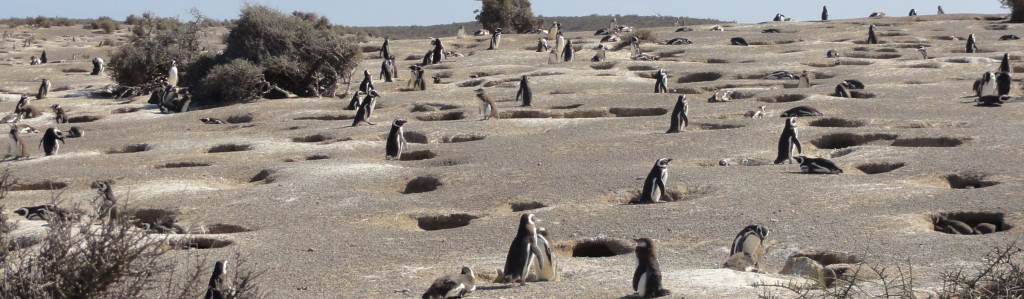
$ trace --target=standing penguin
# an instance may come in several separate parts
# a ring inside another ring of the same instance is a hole
[[[525,285],[529,270],[534,257],[542,254],[538,245],[537,230],[533,214],[522,214],[517,233],[510,246],[506,259],[503,272],[503,281],[506,283],[513,283],[519,279],[521,285]],[[542,259],[537,262],[543,263]],[[538,266],[544,267],[543,264]]]
[[[42,79],[42,81],[37,93],[37,99],[45,99],[48,95],[49,90],[50,92],[51,86],[51,82],[47,79]]]
[[[779,152],[777,158],[774,162],[774,164],[780,164],[787,160],[792,163],[794,145],[798,153],[802,152],[801,144],[798,139],[797,134],[796,117],[788,117],[784,129],[780,137],[778,147]]]
[[[639,203],[654,203],[661,202],[661,198],[665,198],[666,189],[665,182],[667,179],[667,166],[673,160],[670,158],[659,158],[656,162],[646,178],[644,182],[643,188]]]
[[[496,28],[493,33],[490,42],[490,46],[487,50],[498,50],[500,45],[500,40],[502,32],[502,28]]]
[[[1012,87],[1012,79],[1010,73],[1006,72],[999,72],[996,76],[996,87],[997,95],[1000,96],[1008,95]]]
[[[925,47],[921,46],[920,45],[917,49],[920,54],[921,52],[922,58],[923,59],[928,59],[928,55],[926,50]]]
[[[15,113],[20,115],[24,118],[28,118],[35,117],[34,113],[33,113],[31,108],[29,107],[31,100],[28,95],[23,94],[19,100],[15,107]]]
[[[68,116],[67,112],[64,111],[64,108],[59,105],[55,104],[52,105],[54,106],[50,106],[50,109],[53,109],[54,120],[59,124],[66,124],[68,121]]]
[[[909,12],[908,16],[913,17],[918,15],[916,9],[911,9]]]
[[[412,75],[411,81],[413,90],[425,90],[426,84],[425,85],[424,75],[425,71],[424,71],[421,66],[413,65],[409,67],[411,71]]]
[[[387,60],[388,58],[393,56],[390,47],[389,42],[389,38],[385,37],[385,38],[382,45],[380,50],[378,52],[379,54],[383,59]]]
[[[366,93],[370,92],[369,91],[374,89],[373,83],[372,82],[372,78],[369,73],[368,70],[364,70],[364,78],[359,87],[359,91]]]
[[[499,117],[498,110],[493,100],[490,99],[486,94],[483,88],[479,88],[475,90],[477,98],[481,100],[482,104],[481,108],[481,112],[483,116],[483,120],[487,120],[491,118],[498,119]]]
[[[548,64],[555,64],[559,63],[559,53],[557,53],[557,49],[555,49],[553,48],[549,53],[548,60]]]
[[[16,125],[11,125],[10,135],[11,139],[10,151],[9,155],[15,160],[22,158],[29,158],[30,156],[27,150],[26,144],[23,138],[20,136],[19,131]]]
[[[974,34],[970,34],[967,41],[966,48],[966,53],[977,53],[978,51],[978,47],[977,47],[975,38]]]
[[[57,142],[64,143],[65,141],[65,137],[63,133],[56,128],[52,127],[46,130],[40,142],[40,146],[42,146],[44,150],[45,155],[48,156],[54,155],[58,153],[60,144]]]
[[[48,62],[47,55],[46,51],[45,50],[41,52],[40,59],[40,63],[44,64]]]
[[[986,72],[980,80],[976,81],[975,86],[975,90],[978,97],[989,95],[995,95],[997,91],[996,75],[991,72]]]
[[[359,109],[357,108],[361,106],[361,96],[365,96],[365,93],[361,91],[356,91],[354,95],[346,108],[346,110],[354,110]]]
[[[685,129],[688,125],[688,105],[684,95],[679,95],[671,116],[671,122],[669,130],[665,133],[677,133]]]
[[[168,73],[167,83],[171,86],[175,86],[178,82],[178,71],[176,63],[176,61],[172,60],[170,64],[170,67]]]
[[[804,70],[800,76],[799,79],[798,88],[808,88],[810,87],[809,76],[806,70]]]
[[[542,37],[538,39],[537,50],[537,52],[547,52],[549,49],[546,38]]]
[[[567,40],[565,44],[565,46],[562,53],[562,57],[563,61],[567,62],[571,62],[573,60],[575,51],[572,45],[572,41],[571,40]]]
[[[741,254],[747,257],[749,257],[754,269],[758,268],[759,262],[764,252],[763,244],[764,240],[769,234],[770,230],[759,224],[757,225],[750,225],[741,230],[734,239],[733,243],[730,250],[730,256]]]
[[[1004,53],[1004,55],[1001,61],[999,69],[999,72],[1009,73],[1012,72],[1009,61],[1008,53]]]
[[[562,32],[558,32],[555,39],[556,43],[556,49],[555,47],[556,53],[561,56],[563,52],[566,44],[566,40],[562,34]]]
[[[387,140],[386,147],[386,160],[396,159],[400,160],[403,151],[407,144],[404,135],[404,130],[402,126],[408,121],[405,120],[397,119],[393,121]]]
[[[446,58],[445,48],[440,38],[436,38],[434,41],[434,47],[432,55],[432,59],[431,64],[437,64]]]
[[[460,274],[448,274],[435,280],[421,298],[426,299],[437,299],[460,298],[474,291],[476,287],[475,282],[475,275],[470,267],[463,266]]]
[[[652,298],[670,295],[670,291],[662,288],[662,276],[653,243],[653,241],[649,238],[634,239],[637,243],[635,251],[638,264],[633,276],[632,285],[638,296],[645,298]]]
[[[516,101],[522,99],[523,103],[522,106],[527,107],[532,105],[532,91],[529,86],[529,81],[527,75],[523,75],[520,83],[520,87],[516,95]]]
[[[553,22],[551,29],[549,31],[548,35],[548,39],[555,40],[559,33],[560,35],[560,24],[557,22]]]
[[[939,5],[937,9],[937,14],[939,15],[943,15],[944,13],[944,11],[941,5]]]
[[[873,24],[869,26],[869,30],[867,42],[869,44],[876,44],[878,43],[874,28],[875,28],[875,24]]]
[[[829,12],[828,14],[827,6],[823,6],[822,12],[821,15],[821,20],[824,21],[828,21],[829,17]]]
[[[667,89],[666,85],[667,79],[667,74],[665,73],[663,69],[659,69],[655,76],[656,78],[655,93],[667,93]]]
[[[95,57],[92,61],[93,67],[91,74],[92,75],[99,75],[103,72],[105,68],[104,65],[104,61],[103,59],[99,57]]]
[[[209,281],[207,291],[203,299],[219,299],[228,298],[235,294],[228,273],[227,261],[217,261],[214,266],[214,270]]]
[[[463,39],[467,36],[466,35],[465,29],[463,25],[460,25],[459,29],[457,31],[456,35],[456,39]]]
[[[391,59],[383,59],[381,67],[381,71],[379,75],[379,79],[384,77],[385,82],[393,82],[393,75],[392,71],[394,70],[393,63]]]
[[[112,190],[111,181],[96,181],[91,185],[100,195],[102,201],[97,212],[98,217],[101,219],[116,219],[120,216],[118,206],[117,208],[118,201]]]
[[[376,98],[380,96],[375,90],[370,90],[361,102],[361,104],[358,109],[356,116],[353,122],[353,127],[357,126],[359,123],[364,122],[370,125],[376,125],[369,120],[375,107]]]

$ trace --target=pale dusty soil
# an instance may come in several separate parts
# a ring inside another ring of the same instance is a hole
[[[573,242],[603,236],[632,248],[631,238],[647,236],[656,240],[668,288],[687,298],[749,297],[761,292],[749,284],[758,279],[721,271],[732,238],[744,226],[761,222],[773,230],[761,268],[770,274],[780,271],[790,253],[804,249],[848,250],[872,263],[912,265],[918,289],[938,289],[940,272],[979,263],[987,250],[1022,237],[1020,228],[983,236],[948,235],[931,230],[930,214],[961,211],[1001,213],[1009,225],[1023,226],[1021,167],[1024,110],[1019,102],[996,108],[974,107],[970,84],[984,72],[995,70],[1004,51],[1009,53],[1013,64],[1022,64],[1021,41],[997,41],[1002,34],[1021,34],[1020,25],[1009,25],[1009,30],[985,29],[1001,23],[973,14],[922,17],[727,25],[724,32],[707,31],[711,26],[693,27],[697,31],[675,33],[673,28],[655,28],[659,41],[684,36],[695,44],[679,46],[643,44],[641,48],[664,58],[656,62],[629,61],[626,49],[607,54],[614,67],[600,71],[589,61],[599,40],[588,31],[567,34],[582,49],[576,62],[548,65],[547,54],[532,51],[538,35],[504,35],[501,51],[486,51],[486,38],[442,38],[449,47],[468,56],[427,67],[427,76],[449,75],[424,91],[405,91],[410,55],[421,55],[430,47],[427,40],[393,40],[401,71],[398,83],[374,82],[383,96],[372,120],[378,125],[350,128],[351,121],[302,118],[355,114],[341,109],[349,99],[293,98],[164,115],[140,97],[127,105],[86,95],[111,83],[108,77],[66,71],[72,68],[92,69],[88,59],[70,60],[72,52],[108,58],[113,47],[95,47],[104,36],[78,28],[17,29],[47,38],[29,50],[11,41],[0,43],[0,110],[12,112],[19,93],[34,93],[40,79],[49,78],[55,88],[68,87],[33,105],[62,104],[73,116],[100,116],[99,121],[55,126],[65,131],[73,124],[86,130],[86,138],[69,139],[59,155],[45,158],[35,146],[42,134],[27,136],[33,158],[1,164],[23,182],[64,182],[61,192],[72,203],[85,203],[94,197],[89,182],[113,178],[115,190],[131,207],[176,210],[183,225],[233,224],[252,231],[209,236],[235,243],[203,252],[222,259],[237,251],[253,254],[258,266],[270,269],[263,281],[274,297],[418,297],[435,278],[469,264],[480,274],[501,267],[521,213],[534,213],[559,246],[560,281],[509,287],[484,283],[474,297],[618,297],[631,294],[630,280],[636,261],[631,252],[603,258],[570,258]],[[821,127],[808,125],[819,117],[798,119],[805,155],[829,157],[846,171],[839,176],[802,175],[796,165],[719,167],[719,159],[745,157],[760,161],[773,161],[783,123],[780,112],[799,105],[813,106],[829,117],[856,121],[860,127]],[[656,158],[671,157],[669,188],[687,195],[682,201],[654,205],[623,205],[626,193],[638,190]],[[429,151],[437,156],[419,161],[384,161],[384,144],[390,121],[396,118],[409,119],[410,151]],[[660,67],[670,74],[669,90],[688,94],[691,124],[684,133],[665,135],[676,94],[654,94],[651,73]],[[835,133],[890,134],[897,136],[839,150],[815,142]],[[478,217],[462,227],[427,232],[418,226],[416,217],[460,213]],[[474,79],[496,100],[505,118],[480,122]],[[6,209],[47,203],[50,190],[9,192]],[[843,79],[863,80],[870,98],[846,99],[828,96]],[[522,74],[531,74],[535,97],[533,108],[521,108],[512,100]],[[759,80],[775,70],[813,73],[812,88],[797,89],[795,80]],[[979,177],[999,184],[979,189],[951,189],[946,177],[952,174]],[[615,113],[637,117],[554,118],[511,118],[511,111],[538,111],[546,115],[616,116],[609,108],[642,108]],[[434,192],[404,194],[406,183],[420,176],[436,177],[443,184]],[[253,122],[227,125],[205,125],[197,119],[249,114]],[[890,172],[867,175],[857,165],[898,161],[906,165]],[[709,103],[704,100],[719,88],[735,89],[738,98],[731,103]],[[31,66],[26,61],[45,47],[51,59],[69,62]],[[983,53],[963,54],[966,36],[975,33]],[[380,58],[369,52],[358,70],[380,71]],[[208,153],[209,148],[225,144],[248,145],[248,151]],[[864,45],[868,24],[876,24],[881,45]],[[741,115],[766,104],[770,117],[750,121]],[[411,113],[417,104],[447,104],[451,110]],[[24,122],[42,130],[54,125],[51,114]],[[144,143],[147,151],[113,155],[107,151]],[[948,148],[891,146],[917,137],[910,145],[962,143]],[[541,202],[544,208],[516,212],[510,203]],[[420,120],[459,111],[463,118],[449,121]],[[473,142],[445,143],[455,135],[487,137]],[[709,81],[679,83],[678,79],[702,72]],[[727,46],[731,37],[746,37],[751,47]],[[176,162],[200,162],[211,166],[161,168]],[[772,104],[760,100],[783,95],[799,101]],[[324,135],[322,142],[293,142],[294,137]],[[829,48],[841,52],[840,65],[824,56]],[[931,58],[923,60],[915,49],[925,45]],[[252,183],[253,178],[266,169],[271,175]],[[130,113],[112,113],[120,108],[143,108]],[[761,34],[765,28],[779,28],[783,33]],[[691,277],[716,274],[720,277],[702,280]],[[707,292],[711,284],[728,291]],[[490,75],[470,79],[478,71]],[[380,39],[362,45],[380,46]]]

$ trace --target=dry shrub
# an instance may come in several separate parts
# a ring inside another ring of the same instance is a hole
[[[228,63],[215,66],[209,71],[202,83],[199,84],[199,98],[211,101],[215,101],[223,103],[230,103],[250,100],[258,97],[258,87],[261,83],[264,69],[261,67],[243,59],[235,59]]]
[[[619,50],[628,46],[630,46],[633,37],[637,37],[640,43],[648,42],[658,44],[659,42],[654,32],[650,29],[636,29],[634,32],[627,36],[624,36],[621,40],[612,50]]]
[[[115,21],[109,17],[103,16],[91,23],[91,29],[96,30],[103,30],[105,34],[110,34],[115,32],[121,29],[121,24]]]
[[[122,46],[111,55],[108,68],[114,80],[120,85],[126,87],[143,88],[146,92],[155,87],[153,83],[159,79],[166,76],[169,65],[172,60],[177,61],[179,65],[187,65],[198,57],[201,48],[198,23],[203,17],[197,13],[195,21],[178,25],[169,29],[164,29],[169,21],[165,21],[145,14],[140,22],[132,28],[134,35],[128,43]]]

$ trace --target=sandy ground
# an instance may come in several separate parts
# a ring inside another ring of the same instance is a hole
[[[761,269],[777,274],[790,254],[805,249],[848,251],[880,265],[913,265],[916,289],[939,289],[941,272],[978,264],[989,249],[1021,238],[1020,228],[979,236],[948,235],[932,230],[930,216],[947,212],[986,212],[1010,226],[1023,226],[1020,161],[1024,110],[1019,102],[992,109],[973,106],[971,83],[984,72],[995,70],[1004,51],[1019,65],[1022,61],[1021,41],[998,41],[1002,34],[1020,34],[1020,24],[1007,25],[976,14],[872,19],[725,25],[725,32],[708,31],[712,26],[695,26],[693,32],[675,32],[674,28],[654,28],[659,41],[685,36],[693,45],[642,44],[643,51],[662,56],[661,62],[630,61],[626,50],[608,52],[609,63],[589,63],[600,37],[584,31],[567,34],[582,49],[576,62],[548,65],[547,54],[532,51],[538,35],[503,35],[502,50],[487,51],[487,38],[443,39],[447,46],[463,55],[426,68],[428,77],[441,76],[441,84],[428,83],[427,91],[407,91],[408,67],[431,46],[427,40],[392,40],[401,72],[397,83],[374,82],[382,96],[370,126],[349,127],[355,111],[343,111],[349,98],[293,98],[164,115],[141,97],[130,103],[87,97],[88,92],[112,84],[108,76],[88,76],[90,58],[71,59],[72,53],[109,58],[112,47],[95,47],[106,36],[80,28],[16,29],[16,39],[0,43],[0,110],[12,112],[19,93],[33,93],[43,77],[54,82],[50,98],[33,102],[41,108],[58,102],[73,116],[97,116],[95,121],[55,125],[51,114],[22,122],[39,128],[80,126],[87,137],[69,140],[57,156],[45,157],[35,146],[42,134],[26,136],[33,158],[1,163],[30,189],[8,193],[6,214],[18,207],[47,203],[52,192],[43,187],[54,181],[69,203],[85,204],[95,196],[88,183],[101,179],[115,179],[114,191],[133,207],[176,211],[183,226],[234,224],[249,231],[209,236],[234,241],[227,247],[200,250],[222,259],[237,251],[252,254],[258,266],[270,269],[262,281],[274,297],[418,297],[434,279],[468,264],[481,274],[502,266],[521,213],[534,213],[558,247],[559,281],[508,287],[486,282],[472,296],[487,298],[511,297],[614,298],[632,294],[630,279],[635,266],[631,238],[650,237],[656,241],[668,289],[687,298],[752,297],[762,292],[750,284],[770,276],[720,270],[734,235],[746,225],[761,223],[773,230]],[[800,104],[820,109],[826,116],[798,119],[805,155],[829,157],[846,171],[840,175],[803,175],[795,165],[718,167],[721,158],[773,161],[784,120],[777,115]],[[680,201],[651,205],[624,205],[629,192],[638,190],[656,158],[671,157],[668,188],[685,196]],[[384,146],[391,119],[408,118],[409,149],[423,160],[385,161]],[[677,93],[688,94],[691,123],[682,134],[664,134]],[[628,248],[606,257],[571,257],[575,244],[595,238]],[[504,118],[481,122],[473,89],[483,86],[495,100]],[[533,108],[521,108],[513,99],[522,74],[531,75],[535,96]],[[857,78],[868,86],[857,99],[830,97],[837,82]],[[761,80],[765,74],[779,70],[812,73],[812,88],[796,88],[796,80]],[[436,178],[440,186],[431,192],[407,193],[407,183],[420,177]],[[654,94],[652,73],[660,67],[668,71],[670,94]],[[198,118],[251,115],[250,123],[204,125]],[[708,103],[705,99],[720,88],[737,91],[731,103]],[[381,59],[369,52],[357,70],[379,71]],[[872,175],[857,168],[874,163],[903,166]],[[45,48],[53,64],[31,66],[26,62]],[[975,33],[982,53],[964,54],[965,39]],[[430,219],[452,214],[449,229],[432,230]],[[770,117],[750,120],[742,115],[765,104]],[[868,24],[875,24],[881,44],[865,45]],[[26,50],[19,42],[30,33],[45,39]],[[732,37],[745,37],[751,47],[728,46]],[[221,144],[240,151],[208,153]],[[831,48],[842,54],[838,60],[824,57]],[[931,57],[922,59],[916,47],[924,46]],[[145,151],[120,153],[127,146]],[[783,33],[762,34],[771,27]],[[515,118],[533,115],[560,118]],[[379,39],[362,46],[380,46]],[[957,189],[972,184],[985,188]]]

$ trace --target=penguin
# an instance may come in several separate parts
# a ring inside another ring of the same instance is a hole
[[[667,79],[667,75],[664,71],[663,69],[659,69],[655,75],[656,80],[655,89],[654,93],[667,93],[667,89],[666,85]]]
[[[667,179],[667,166],[673,160],[670,158],[659,158],[656,162],[646,178],[644,182],[642,193],[638,203],[653,203],[662,202],[661,199],[665,197],[666,190],[665,183]]]
[[[499,117],[498,110],[495,104],[486,94],[483,88],[479,88],[474,90],[478,99],[482,100],[481,112],[483,116],[483,120],[487,120],[491,118],[498,119]]]
[[[413,78],[411,78],[412,86],[413,90],[425,90],[426,84],[424,78],[425,71],[419,66],[414,65],[410,67]]]
[[[118,205],[117,207],[118,201],[112,190],[111,181],[96,181],[90,186],[93,188],[99,193],[102,200],[97,214],[100,219],[118,219],[120,215]]]
[[[916,9],[911,9],[909,12],[908,16],[913,17],[917,16],[918,15]]]
[[[386,60],[390,57],[392,57],[393,56],[390,48],[389,42],[389,38],[385,37],[382,45],[380,50],[378,52],[381,57]]]
[[[456,35],[456,39],[463,39],[466,37],[466,33],[465,29],[463,25],[460,25],[459,29],[457,31]]]
[[[799,75],[794,74],[787,71],[775,71],[762,78],[765,79],[799,79]]]
[[[637,295],[643,298],[652,298],[670,295],[670,290],[662,288],[662,276],[653,241],[649,238],[634,239],[637,243],[635,251],[638,264],[633,276],[632,285]]]
[[[23,216],[28,220],[41,220],[50,221],[59,220],[66,221],[70,219],[71,213],[65,209],[59,208],[54,205],[46,204],[48,205],[43,205],[31,207],[23,207],[14,211],[15,214]]]
[[[808,88],[811,86],[809,80],[809,76],[806,70],[804,70],[800,76],[799,82],[797,88]]]
[[[83,130],[78,127],[74,126],[69,129],[69,131],[67,137],[70,138],[77,138],[84,137],[84,130]]]
[[[404,130],[402,126],[408,121],[405,120],[397,119],[393,121],[387,140],[386,147],[386,160],[396,159],[400,160],[403,151],[407,144],[404,135]]]
[[[543,37],[542,37],[538,39],[537,50],[537,52],[547,52],[549,49],[549,45],[548,47],[547,40]]]
[[[40,59],[39,59],[41,64],[44,64],[48,62],[47,55],[46,51],[45,50],[41,52]]]
[[[838,58],[840,57],[839,53],[835,50],[834,49],[832,50],[828,50],[826,54],[826,57],[829,58]]]
[[[996,85],[997,95],[1000,96],[1008,95],[1012,87],[1013,82],[1010,73],[1006,72],[999,72],[996,76]]]
[[[365,93],[367,93],[371,90],[375,90],[372,82],[372,78],[369,73],[368,70],[364,70],[364,78],[359,87],[359,91],[361,91]]]
[[[794,145],[798,153],[802,152],[801,145],[797,135],[796,117],[789,117],[786,122],[785,126],[779,140],[778,149],[779,150],[777,158],[774,162],[774,164],[780,164],[788,160],[791,164],[792,162]]]
[[[503,274],[505,283],[513,283],[518,279],[521,286],[525,284],[531,264],[535,256],[543,254],[538,245],[538,236],[533,214],[522,214],[517,233],[510,246],[504,266]],[[543,263],[543,258],[537,262]],[[546,265],[538,265],[542,268]]]
[[[68,118],[66,112],[61,106],[57,104],[53,104],[51,107],[55,115],[55,119],[56,123],[60,124],[68,122]]]
[[[867,41],[868,44],[876,44],[878,43],[877,38],[875,34],[875,29],[874,31],[875,25],[873,24],[869,26],[868,38]]]
[[[690,44],[694,43],[690,40],[685,38],[675,38],[665,42],[667,43],[665,44],[672,45],[683,45]],[[774,29],[768,29],[764,31],[772,30],[776,30]]]
[[[563,61],[567,62],[571,62],[573,60],[575,52],[574,51],[571,40],[566,40],[564,48],[562,53],[562,57]]]
[[[223,120],[214,118],[202,118],[199,120],[205,124],[225,124],[228,123]]]
[[[845,81],[841,82],[846,84],[848,89],[853,90],[861,90],[865,88],[865,84],[858,80],[851,79],[849,80],[843,80]]]
[[[977,87],[975,91],[976,91],[978,97],[989,95],[995,95],[997,86],[996,81],[996,75],[991,72],[985,72],[979,82],[974,83]]]
[[[941,5],[939,5],[937,9],[937,14],[939,15],[943,15],[944,13],[944,12]]]
[[[65,137],[63,133],[57,128],[51,127],[46,130],[40,142],[40,146],[42,146],[44,150],[45,155],[48,156],[54,155],[58,153],[60,144],[57,142],[64,143],[65,141]]]
[[[566,40],[562,34],[561,32],[558,32],[555,38],[556,44],[555,50],[560,59],[562,57],[560,56],[563,52],[566,44]]]
[[[99,75],[105,70],[104,61],[101,57],[97,57],[92,60],[93,68],[91,74],[92,75]]]
[[[710,103],[719,102],[729,102],[732,100],[731,96],[733,93],[733,91],[725,90],[720,90],[710,96],[707,101]]]
[[[759,262],[764,252],[763,244],[766,237],[770,234],[770,230],[759,224],[757,225],[750,225],[743,228],[734,239],[730,251],[730,256],[733,256],[737,254],[742,254],[749,257],[753,263],[755,269],[759,267]]]
[[[844,171],[833,162],[823,158],[811,158],[802,156],[798,156],[794,158],[799,164],[802,172],[810,174],[840,174]]]
[[[753,119],[754,118],[762,118],[764,117],[766,113],[765,108],[766,110],[766,106],[761,106],[760,105],[759,110],[749,111],[745,113],[744,117]]]
[[[597,51],[595,55],[591,60],[593,62],[600,62],[605,60],[606,58],[606,52],[605,48],[603,44],[599,44],[597,47]]]
[[[393,82],[393,74],[392,72],[394,69],[391,59],[385,59],[382,61],[381,70],[378,79],[384,78],[385,82]]]
[[[542,227],[537,227],[537,240],[540,254],[539,254],[534,257],[539,261],[533,264],[533,268],[536,275],[536,281],[553,281],[557,280],[557,268],[551,250],[552,243],[548,239],[548,231]]]
[[[169,84],[172,86],[178,86],[178,62],[173,60],[171,60],[171,67],[167,72],[167,84]]]
[[[973,234],[977,235],[993,233],[998,231],[998,229],[995,224],[985,223],[980,223],[974,227],[972,235]]]
[[[744,38],[740,37],[735,37],[730,40],[731,45],[744,46],[748,46],[748,45]]]
[[[1010,73],[1013,71],[1011,70],[1009,60],[1008,53],[1004,53],[1003,57],[1000,64],[999,71],[1000,72],[1006,73]]]
[[[37,99],[45,99],[48,95],[49,90],[50,92],[51,86],[51,82],[47,79],[42,79],[42,81],[37,93]]]
[[[2,118],[0,118],[0,123],[15,123],[19,122],[22,118],[22,115],[19,113],[13,113],[7,115]]]
[[[999,38],[1000,41],[1013,40],[1020,40],[1020,37],[1015,35],[1004,35]]]
[[[9,155],[15,160],[22,158],[30,158],[30,155],[27,150],[26,144],[23,138],[20,136],[19,131],[15,125],[11,125],[10,134],[11,140],[10,151]]]
[[[432,55],[433,51],[432,49],[428,49],[428,50],[425,54],[422,59],[423,59],[421,65],[430,65],[432,61]],[[432,41],[431,39],[431,45],[435,44],[434,43],[433,39]]]
[[[208,284],[208,289],[203,299],[222,299],[231,297],[235,294],[233,288],[228,271],[227,261],[217,261],[214,266],[214,269]]]
[[[529,85],[529,81],[527,75],[523,75],[520,82],[520,87],[516,95],[516,101],[522,100],[523,102],[522,106],[527,107],[532,106],[532,91]]]
[[[677,133],[685,129],[688,125],[688,105],[684,95],[679,95],[671,116],[671,122],[670,127],[666,133]]]
[[[502,29],[500,28],[496,28],[493,33],[490,41],[490,45],[488,49],[489,50],[498,50],[500,45],[500,39],[502,31]]]
[[[821,16],[821,21],[828,21],[829,17],[827,6],[823,6]]]
[[[32,114],[31,110],[29,107],[31,100],[28,95],[23,94],[19,100],[15,107],[15,111],[14,112],[19,114],[24,118],[31,118]]]
[[[557,35],[559,34],[560,24],[557,22],[553,22],[548,34],[548,39],[555,40]]]
[[[976,42],[974,34],[970,34],[967,40],[966,51],[966,53],[974,53],[978,52],[978,48],[976,44]]]
[[[881,18],[885,17],[885,13],[883,12],[874,12],[870,14],[869,17],[874,18]]]
[[[440,38],[436,38],[434,41],[434,47],[432,55],[432,59],[431,64],[439,64],[442,60],[446,59],[445,48]]]
[[[994,107],[1001,106],[1008,101],[1010,97],[1005,95],[1001,96],[991,95],[980,96],[976,101],[976,106],[985,106]]]
[[[376,98],[380,96],[375,90],[370,90],[367,94],[362,100],[358,108],[356,116],[353,121],[352,128],[360,124],[358,123],[364,122],[370,125],[376,125],[369,120],[375,107]]]
[[[631,39],[631,59],[635,60],[639,57],[643,55],[643,51],[642,50],[639,46],[639,39],[635,36],[634,35]]]
[[[781,33],[781,31],[779,29],[769,28],[770,29],[766,29],[762,30],[762,33]]]
[[[460,298],[472,292],[476,289],[475,279],[475,275],[470,267],[464,266],[461,270],[460,274],[447,274],[435,280],[421,298],[426,299],[437,299]]]
[[[29,125],[25,124],[19,124],[15,126],[19,129],[19,134],[36,134],[40,132],[35,128]]]
[[[973,233],[974,229],[968,225],[963,222],[956,220],[949,219],[944,216],[937,216],[933,218],[933,223],[935,230],[949,234],[959,234],[968,235]]]
[[[852,97],[849,88],[849,84],[845,82],[842,82],[836,86],[834,95],[837,97],[849,98]]]
[[[920,45],[917,49],[918,52],[922,55],[922,59],[928,59],[928,55],[926,50],[925,47],[921,46]]]
[[[774,16],[773,21],[778,22],[785,21],[785,16],[780,13],[778,13]]]

